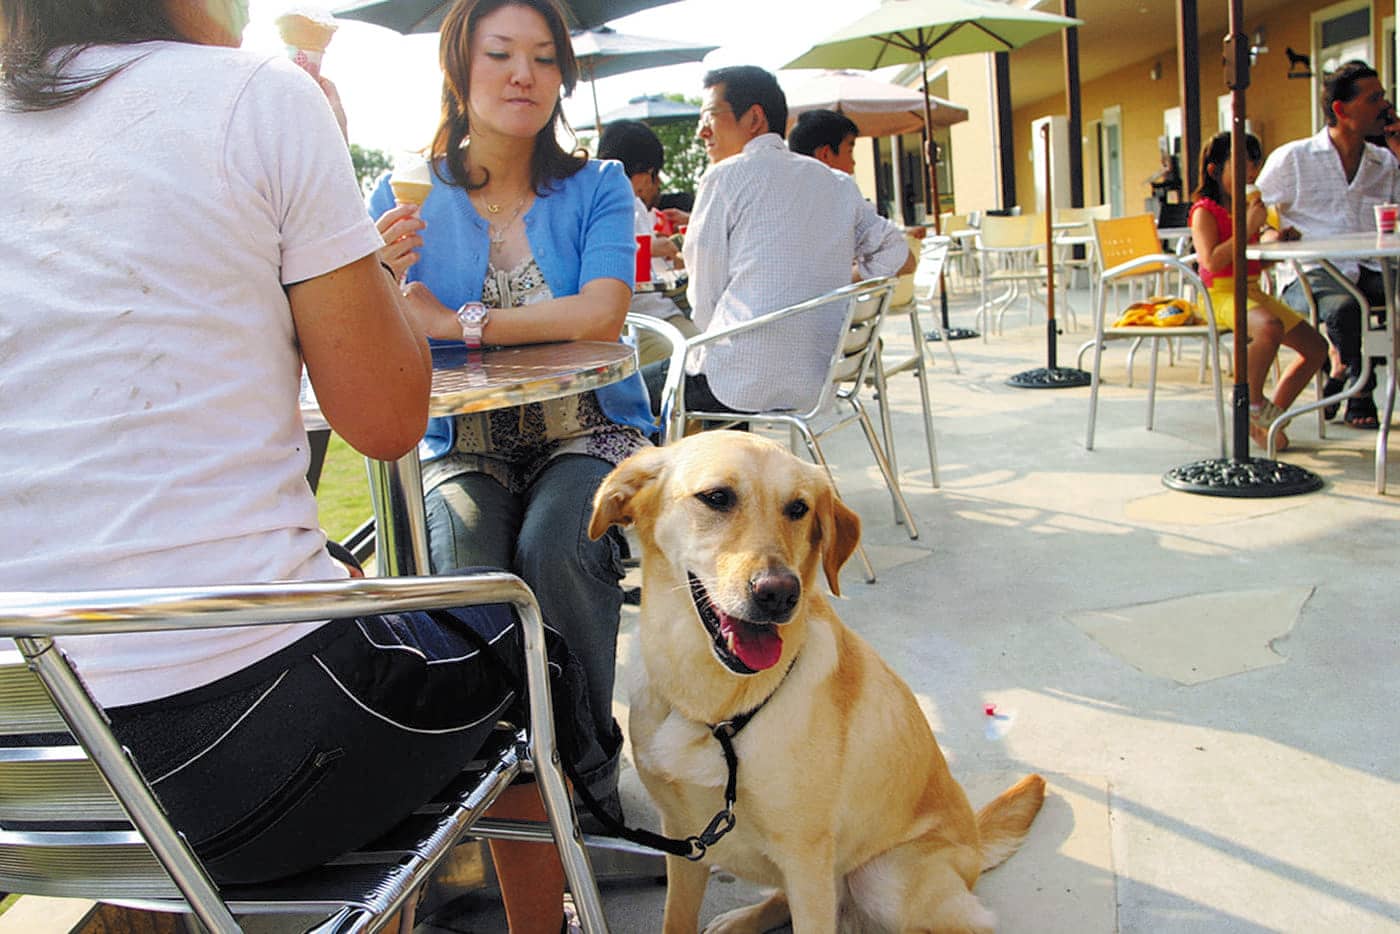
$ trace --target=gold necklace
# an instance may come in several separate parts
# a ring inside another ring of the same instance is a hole
[[[509,219],[500,226],[488,221],[488,235],[491,245],[498,246],[504,243],[508,232],[521,215],[526,198],[522,196],[517,202]],[[503,205],[486,203],[489,214],[498,215]]]

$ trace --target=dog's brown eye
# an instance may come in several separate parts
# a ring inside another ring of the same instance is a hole
[[[696,493],[696,498],[712,509],[723,512],[732,508],[737,500],[734,493],[730,488],[719,488]]]
[[[784,509],[784,515],[791,520],[798,520],[804,517],[810,511],[810,507],[802,500],[795,500],[787,505]]]

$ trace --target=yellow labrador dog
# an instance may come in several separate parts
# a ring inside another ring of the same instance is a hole
[[[711,727],[729,721],[745,724],[732,741],[737,759],[736,826],[698,862],[668,855],[664,930],[670,934],[696,931],[709,862],[778,891],[762,903],[715,919],[708,931],[761,932],[790,920],[797,934],[851,928],[897,931],[993,931],[994,917],[970,891],[980,874],[1014,853],[1044,801],[1044,779],[1029,775],[976,814],[951,774],[911,691],[866,642],[842,624],[818,586],[821,575],[839,596],[838,573],[859,540],[859,518],[838,500],[824,470],[746,432],[713,431],[632,455],[605,479],[596,496],[590,534],[597,537],[613,524],[634,526],[641,541],[644,582],[639,638],[644,669],[631,698],[630,731],[636,767],[661,811],[665,833],[676,838],[698,834],[724,806],[727,763]]]

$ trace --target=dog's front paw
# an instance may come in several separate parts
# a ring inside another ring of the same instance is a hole
[[[785,923],[791,919],[786,896],[781,892],[775,892],[761,903],[729,911],[713,919],[704,929],[704,934],[761,934]]]

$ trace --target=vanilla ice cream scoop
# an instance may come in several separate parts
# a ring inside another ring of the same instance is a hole
[[[315,77],[319,76],[323,55],[338,27],[329,14],[307,8],[301,8],[281,14],[274,22],[285,44],[289,57]]]
[[[421,159],[412,159],[401,168],[396,166],[390,178],[390,185],[396,200],[400,203],[420,205],[425,201],[432,189],[431,169],[428,163]]]

